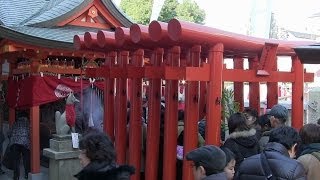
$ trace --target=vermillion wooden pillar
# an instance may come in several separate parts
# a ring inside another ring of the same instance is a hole
[[[129,129],[129,164],[134,166],[135,168],[136,173],[129,178],[132,180],[140,180],[141,158],[142,133],[142,78],[140,77],[133,77],[131,80],[132,83],[130,88],[132,93],[131,96],[130,120]],[[132,56],[132,65],[135,67],[141,67],[143,66],[144,54],[144,50],[140,49],[134,52]]]
[[[9,108],[9,124],[11,128],[12,126],[15,121],[15,109],[13,108]]]
[[[198,138],[198,128],[199,106],[199,81],[189,81],[187,82],[186,91],[185,111],[184,134],[184,155],[196,148],[197,148]],[[199,67],[200,63],[200,58],[201,46],[193,46],[188,53],[187,66],[190,67]],[[191,161],[186,161],[186,159],[184,159],[183,164],[183,179],[186,180],[192,179],[193,175],[191,163]]]
[[[148,98],[149,96],[148,105],[148,124],[146,149],[148,149],[146,156],[146,164],[145,179],[152,179],[158,176],[158,170],[159,152],[160,126],[160,122],[161,88],[161,79],[150,79]],[[151,62],[152,66],[160,68],[160,66],[163,60],[163,52],[164,50],[159,48],[154,51],[151,58]]]
[[[207,109],[206,136],[205,140],[207,144],[212,144],[220,146],[220,142],[221,138],[220,136],[221,126],[221,105],[222,87],[222,83],[223,61],[223,53],[224,49],[223,44],[219,43],[214,46],[215,47],[210,48],[209,53],[208,62],[210,65],[210,80],[208,84],[208,88]]]
[[[34,174],[40,173],[40,134],[39,127],[40,123],[39,110],[39,106],[33,106],[30,110],[30,119],[31,131],[30,135],[31,141],[31,162],[28,163],[31,163],[31,173]]]
[[[244,109],[244,87],[243,82],[234,82],[234,100],[239,103],[240,109],[239,109],[241,113]],[[243,58],[239,57],[235,57],[233,60],[234,65],[234,69],[243,69],[243,62],[244,62]]]
[[[249,82],[249,107],[250,107],[257,110],[258,114],[260,114],[260,83],[258,82]],[[257,69],[258,65],[258,57],[254,57],[256,58],[250,58],[249,61],[249,69],[253,69],[251,70]]]
[[[176,161],[177,157],[176,156],[177,151],[176,149],[177,145],[177,141],[178,111],[178,80],[167,80],[165,86],[165,94],[166,106],[165,113],[164,136],[164,151],[163,156],[164,154],[163,163],[163,180],[176,180]],[[170,66],[179,66],[180,56],[180,47],[174,47],[169,50],[167,58],[168,64]]]
[[[104,90],[104,132],[106,132],[108,134],[112,141],[114,141],[115,138],[114,133],[114,123],[115,119],[114,112],[114,87],[114,82],[115,84],[114,78],[106,77],[104,83],[105,83]],[[112,67],[115,63],[117,57],[117,53],[115,52],[110,52],[107,57],[105,64],[106,67]]]
[[[302,64],[297,56],[293,56],[295,57],[292,57],[293,71],[295,77],[295,81],[292,84],[292,124],[291,124],[293,128],[299,129],[303,126],[303,122],[304,116],[303,117],[304,112],[303,99],[304,79],[304,71],[303,64]]]
[[[207,82],[205,81],[201,81],[200,84],[200,90],[199,107],[199,120],[205,118],[206,114],[205,111],[206,105],[207,89]],[[202,58],[202,63],[206,63],[206,58]]]
[[[278,82],[267,82],[267,109],[271,109],[274,105],[278,104]],[[276,60],[273,66],[273,71],[277,71],[277,60]]]
[[[117,163],[121,164],[125,164],[126,162],[127,139],[127,79],[124,77],[120,77],[122,78],[117,78],[116,83],[116,100],[115,105],[116,103],[115,117],[116,121],[115,122],[116,126],[115,131],[115,147],[117,154]],[[129,52],[127,51],[121,51],[119,54],[118,59],[118,63],[120,67],[126,67],[127,64],[129,59]]]

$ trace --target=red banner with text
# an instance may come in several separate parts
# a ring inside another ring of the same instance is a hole
[[[90,86],[90,81],[84,80],[80,81],[80,79],[76,80],[73,78],[69,78],[63,77],[59,78],[54,76],[43,76],[45,77],[37,76],[31,76],[23,79],[15,80],[11,77],[8,81],[8,90],[7,99],[9,107],[14,108],[29,108],[33,106],[36,106],[52,102],[65,97],[71,92],[77,93],[81,91],[81,88],[85,89]],[[94,82],[93,85],[102,91],[104,87],[103,82]]]

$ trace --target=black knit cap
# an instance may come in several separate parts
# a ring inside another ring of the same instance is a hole
[[[186,159],[200,165],[201,166],[203,166],[206,171],[207,174],[216,174],[222,172],[223,172],[224,168],[226,164],[226,156],[224,152],[218,147],[213,145],[207,145],[196,149],[190,152],[186,155]]]

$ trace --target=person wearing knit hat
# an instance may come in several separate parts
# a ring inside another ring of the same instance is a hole
[[[224,168],[226,164],[226,156],[224,152],[218,147],[213,145],[207,145],[198,148],[186,154],[186,159],[193,162],[193,173],[195,180],[227,180],[226,174],[224,172]]]
[[[259,141],[260,149],[261,152],[265,147],[269,141],[269,136],[271,132],[271,130],[278,127],[285,126],[285,124],[288,119],[288,109],[285,107],[279,104],[275,105],[272,108],[266,115],[270,122],[270,130],[266,131],[262,134],[262,136]]]
[[[285,123],[288,119],[288,109],[285,107],[279,104],[275,105],[274,105],[270,111],[266,114],[270,115],[270,120],[272,128],[275,128],[284,125]]]

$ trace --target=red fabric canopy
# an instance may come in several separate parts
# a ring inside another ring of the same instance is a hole
[[[38,76],[31,76],[26,78],[18,80],[13,80],[11,76],[8,81],[8,90],[7,99],[9,107],[14,108],[29,108],[33,106],[37,106],[58,100],[58,99],[66,97],[70,92],[76,93],[81,91],[81,80],[75,81],[75,79],[61,77],[59,80],[58,77],[50,76],[46,76],[42,77]],[[104,87],[103,82],[95,82],[93,85],[102,90]],[[87,88],[90,84],[90,82],[86,80],[82,80],[82,87],[83,89]]]

